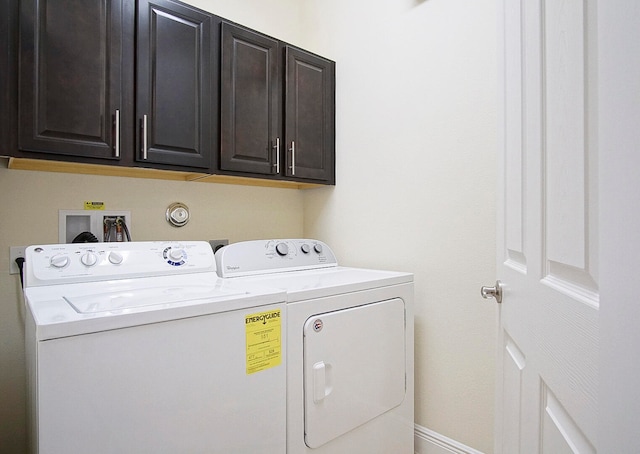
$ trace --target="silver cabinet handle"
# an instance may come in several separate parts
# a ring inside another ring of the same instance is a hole
[[[276,162],[275,166],[276,168],[276,172],[274,173],[279,174],[280,172],[280,142],[279,138],[276,138],[276,144],[271,148],[274,148],[276,153]]]
[[[147,159],[148,144],[147,139],[147,125],[148,117],[147,115],[143,115],[142,126],[142,159],[145,160]]]
[[[495,298],[497,303],[501,303],[502,301],[503,293],[502,289],[503,285],[498,279],[494,287],[484,286],[481,287],[481,296],[486,299],[488,299],[492,297]]]
[[[295,176],[295,141],[292,141],[291,144],[291,148],[288,150],[291,151],[291,165],[290,167],[292,176]]]
[[[115,120],[114,143],[114,154],[116,158],[120,158],[120,110],[116,108],[115,113]]]

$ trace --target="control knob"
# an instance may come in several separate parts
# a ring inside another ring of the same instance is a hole
[[[108,258],[110,263],[117,265],[121,264],[123,260],[123,255],[120,253],[115,251],[111,251],[113,252],[110,252]]]
[[[182,249],[175,249],[173,248],[168,251],[168,256],[171,260],[175,262],[179,262],[183,260],[185,257],[185,251]]]
[[[97,262],[97,258],[96,254],[90,251],[87,252],[81,256],[81,260],[82,264],[88,267],[94,266]]]
[[[50,262],[51,266],[55,268],[62,268],[66,267],[69,263],[70,261],[69,257],[63,254],[58,254],[51,257]]]
[[[289,249],[287,244],[285,243],[278,243],[276,246],[276,252],[281,256],[285,256],[289,253]]]
[[[319,254],[323,252],[323,248],[321,244],[315,244],[314,247],[315,252]]]

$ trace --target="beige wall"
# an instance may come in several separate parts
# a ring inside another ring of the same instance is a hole
[[[131,209],[134,240],[228,238],[232,241],[264,237],[316,237],[329,243],[343,264],[412,271],[416,281],[416,423],[486,453],[492,452],[494,366],[496,306],[479,298],[479,287],[495,280],[495,227],[496,67],[495,0],[306,0],[190,0],[194,5],[337,60],[337,187],[303,191],[14,171],[0,167],[0,263],[0,391],[4,397],[0,410],[0,446],[18,454],[24,445],[24,358],[21,302],[17,277],[8,275],[8,246],[57,241],[58,209],[81,209],[85,200],[103,200],[109,209]],[[173,201],[185,202],[191,209],[192,219],[183,229],[172,228],[164,221],[164,210]]]
[[[495,282],[495,261],[496,93],[496,9],[494,0],[370,0],[364,3],[353,0],[309,0],[306,21],[316,50],[337,60],[337,188],[305,193],[305,234],[328,241],[344,264],[415,272],[416,308],[416,423],[483,452],[493,452],[494,365],[497,306],[480,298],[479,287]]]
[[[276,38],[294,44],[301,44],[302,39],[302,30],[301,16],[305,3],[297,0],[196,0],[188,0],[187,3],[212,12],[222,17]]]

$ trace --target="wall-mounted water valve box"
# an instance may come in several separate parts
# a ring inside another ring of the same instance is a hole
[[[131,241],[131,215],[130,211],[113,211],[99,210],[95,211],[87,210],[59,210],[59,243],[88,242],[102,242]]]

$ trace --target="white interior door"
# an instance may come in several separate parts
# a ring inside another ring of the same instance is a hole
[[[598,452],[603,453],[640,453],[640,431],[637,426],[640,413],[640,330],[638,326],[640,319],[640,280],[638,276],[640,265],[640,181],[638,174],[640,160],[640,2],[631,0],[606,0],[598,3],[598,75],[599,97],[598,106],[599,126],[600,236],[600,311],[599,426]]]
[[[496,453],[595,453],[597,445],[598,330],[599,310],[598,204],[596,55],[597,47],[595,0],[504,0],[500,2],[502,40],[500,89],[502,96],[500,179],[498,210],[498,277],[504,284],[504,299],[501,303],[496,413]]]

